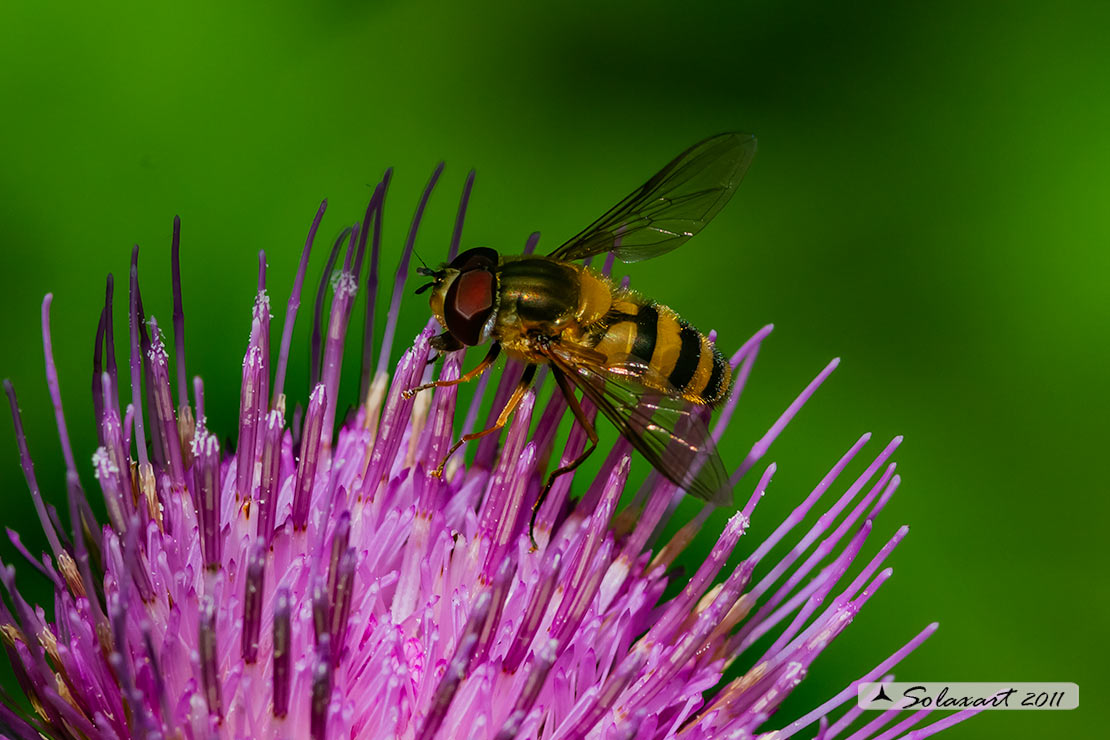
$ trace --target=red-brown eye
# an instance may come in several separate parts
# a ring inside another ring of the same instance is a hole
[[[462,272],[478,269],[493,271],[497,266],[498,260],[498,254],[496,250],[485,247],[477,247],[465,251],[460,254],[451,262],[449,266]]]
[[[474,269],[459,275],[452,283],[445,296],[444,315],[449,332],[465,345],[478,345],[482,340],[482,330],[493,311],[495,304],[496,281],[493,274],[484,269]]]

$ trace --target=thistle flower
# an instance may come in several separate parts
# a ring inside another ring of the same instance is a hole
[[[345,230],[330,252],[315,304],[308,406],[289,415],[284,386],[292,334],[312,246],[327,204],[322,203],[312,223],[290,298],[274,369],[264,255],[260,255],[258,287],[243,366],[238,440],[233,453],[207,425],[201,379],[187,383],[177,220],[172,241],[175,405],[169,352],[158,322],[144,315],[135,247],[129,278],[127,374],[116,368],[112,276],[97,329],[92,389],[100,445],[91,459],[109,521],[98,523],[86,498],[66,427],[51,345],[48,295],[41,306],[46,372],[64,455],[70,532],[41,496],[11,383],[6,382],[25,476],[51,551],[36,560],[12,533],[13,544],[54,587],[53,617],[27,603],[16,586],[14,568],[0,563],[7,604],[0,604],[0,632],[30,711],[0,704],[0,731],[12,738],[545,738],[788,738],[819,722],[818,737],[833,738],[856,720],[855,681],[805,716],[768,731],[769,719],[818,656],[892,574],[885,561],[908,531],[902,526],[872,546],[873,522],[900,484],[891,457],[901,441],[896,437],[849,483],[840,477],[869,441],[861,436],[766,541],[748,547],[743,533],[776,468],[761,463],[769,447],[837,364],[830,363],[753,446],[732,477],[744,507],[735,512],[692,577],[676,583],[672,563],[708,519],[708,506],[664,542],[660,535],[683,493],[653,473],[621,508],[634,455],[625,440],[616,442],[594,478],[580,472],[559,479],[529,532],[529,514],[549,468],[576,457],[586,440],[578,425],[558,450],[556,431],[567,409],[558,393],[543,402],[530,390],[502,440],[490,435],[475,446],[471,463],[456,455],[442,480],[429,474],[459,431],[456,386],[406,400],[401,392],[433,378],[428,325],[389,372],[399,305],[417,230],[441,164],[419,202],[394,282],[385,336],[375,345],[373,333],[387,170],[361,222]],[[342,358],[354,301],[360,289],[367,293],[359,404],[353,413],[338,417]],[[971,714],[961,713],[905,734],[928,713],[914,711],[894,725],[894,711],[879,715],[852,738],[926,737]],[[712,433],[721,438],[770,326],[743,343],[730,360],[738,382]],[[858,680],[878,680],[936,630],[931,624]],[[493,394],[493,412],[499,411],[522,369],[510,362]],[[462,197],[450,251],[457,253],[473,172]],[[475,427],[488,373],[465,414],[464,431]],[[438,377],[458,378],[462,352],[446,356]],[[820,507],[825,512],[800,538],[793,531]],[[332,296],[326,334],[323,319],[328,279]],[[849,582],[844,575],[858,558],[866,563]],[[786,541],[794,544],[777,561],[770,553]],[[825,717],[851,703],[832,725]],[[740,564],[723,570],[736,551]]]

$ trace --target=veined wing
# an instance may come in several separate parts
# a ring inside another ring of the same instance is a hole
[[[645,260],[675,249],[697,233],[721,210],[735,191],[756,152],[756,139],[750,134],[726,133],[706,139],[683,152],[646,183],[621,201],[591,225],[550,254],[553,258],[570,261],[612,251],[624,262]]]
[[[730,507],[733,503],[727,473],[706,426],[708,409],[691,405],[681,398],[647,391],[632,374],[622,374],[621,369],[604,367],[601,363],[604,358],[589,350],[580,350],[553,343],[545,351],[552,364],[566,375],[652,465],[661,474],[684,490],[717,506]],[[631,371],[631,366],[623,365],[626,370]]]

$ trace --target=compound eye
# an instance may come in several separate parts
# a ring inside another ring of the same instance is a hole
[[[466,345],[476,345],[482,342],[482,330],[494,310],[496,285],[493,273],[480,269],[473,269],[459,275],[448,288],[444,304],[444,317],[451,334]]]
[[[467,250],[458,255],[448,266],[463,272],[478,269],[493,271],[497,266],[498,260],[498,254],[496,250],[484,247],[480,247]]]

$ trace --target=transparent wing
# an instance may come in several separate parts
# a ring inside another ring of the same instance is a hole
[[[612,251],[624,262],[633,262],[651,258],[675,249],[698,232],[723,208],[738,186],[756,151],[756,139],[749,134],[726,133],[704,140],[683,152],[646,183],[624,199],[591,225],[550,254],[553,258],[570,261]]]
[[[708,409],[692,405],[680,398],[649,392],[631,375],[623,374],[621,369],[604,367],[588,356],[594,354],[552,343],[546,350],[548,357],[617,428],[624,437],[665,477],[687,492],[721,507],[732,507],[732,493],[724,465],[713,443],[706,424]]]

